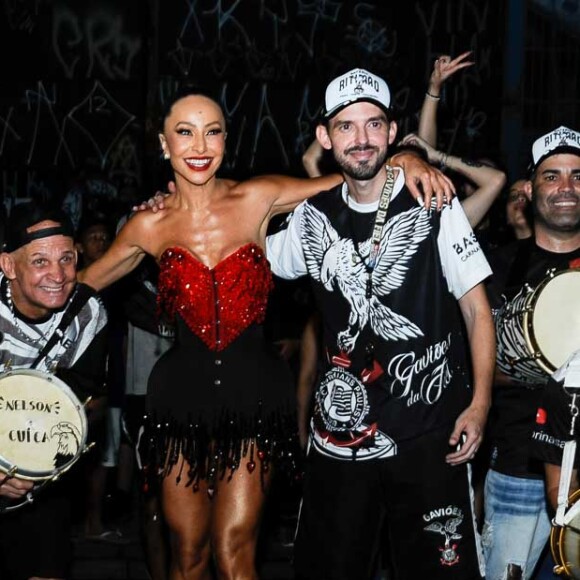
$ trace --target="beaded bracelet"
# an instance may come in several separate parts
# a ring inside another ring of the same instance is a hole
[[[425,92],[426,96],[431,98],[431,99],[439,101],[441,97],[432,94],[428,91]]]

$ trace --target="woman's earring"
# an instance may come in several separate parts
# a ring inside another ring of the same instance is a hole
[[[165,151],[163,153],[163,158],[164,160],[168,160],[170,159],[170,155],[169,152]]]

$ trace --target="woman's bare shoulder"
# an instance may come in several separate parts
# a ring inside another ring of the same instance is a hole
[[[118,231],[117,237],[126,243],[144,248],[146,248],[150,245],[151,237],[155,231],[159,229],[160,224],[166,219],[171,210],[168,208],[159,212],[155,212],[151,210],[143,210],[132,213],[126,220],[122,227]]]

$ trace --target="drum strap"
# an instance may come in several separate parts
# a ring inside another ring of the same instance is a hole
[[[570,514],[565,513],[568,506],[568,500],[570,493],[570,485],[573,471],[577,445],[575,437],[576,431],[576,422],[579,412],[576,400],[580,394],[577,392],[580,387],[580,351],[575,351],[568,359],[552,376],[557,381],[563,380],[563,386],[565,390],[570,392],[572,397],[572,403],[570,404],[571,414],[570,436],[573,438],[565,443],[564,447],[563,454],[558,491],[558,505],[555,516],[553,521],[554,525],[563,526],[571,521]]]
[[[565,522],[564,519],[565,513],[568,506],[568,500],[570,493],[570,485],[576,450],[576,440],[571,440],[566,442],[564,447],[559,486],[558,491],[558,505],[553,524],[563,526]]]
[[[62,339],[65,331],[82,309],[83,307],[95,293],[93,289],[85,284],[77,283],[74,294],[65,311],[60,322],[39,353],[30,368],[34,369],[50,351],[58,341]]]

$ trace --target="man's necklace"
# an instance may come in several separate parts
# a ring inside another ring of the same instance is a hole
[[[58,317],[52,313],[50,326],[46,333],[39,329],[39,325],[33,324],[27,325],[33,329],[40,335],[35,339],[33,339],[33,344],[36,345],[46,344],[48,342],[48,338],[52,335],[56,327],[57,319]],[[27,340],[31,340],[31,337],[21,328],[17,315],[16,317],[15,309],[11,294],[10,282],[6,286],[6,299],[12,318],[13,323],[18,332]]]

